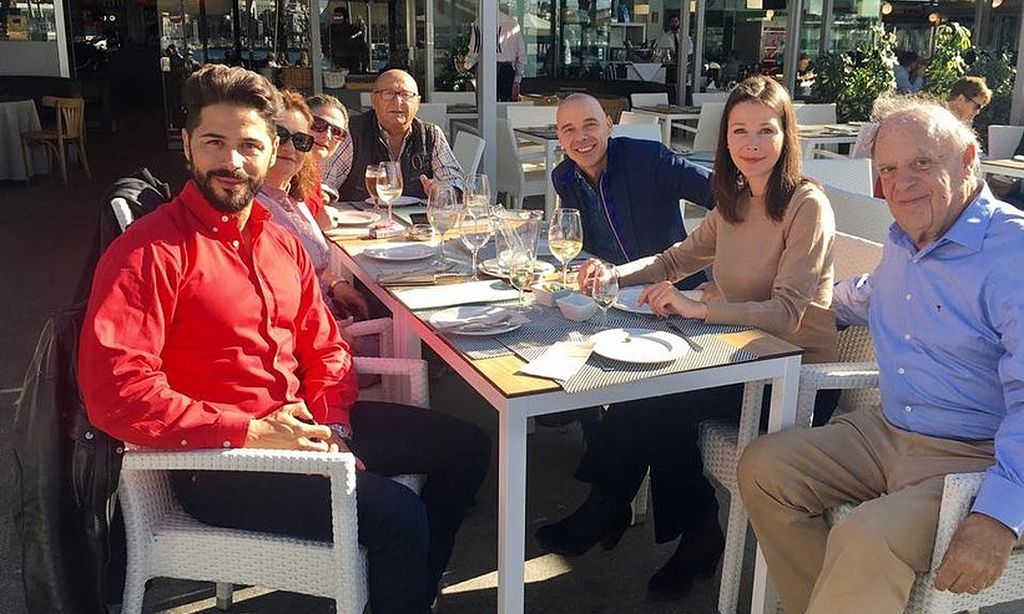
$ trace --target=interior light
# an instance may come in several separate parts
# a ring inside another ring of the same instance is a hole
[[[886,1],[881,4],[881,11],[882,15],[890,15],[893,11],[894,7],[890,2]],[[1000,0],[993,0],[996,1],[1002,1]]]

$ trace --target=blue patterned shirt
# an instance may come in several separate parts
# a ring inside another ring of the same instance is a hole
[[[908,432],[961,441],[994,440],[995,463],[987,472],[972,510],[999,520],[1020,537],[1024,528],[1024,295],[1024,213],[1001,201],[997,201],[986,185],[942,237],[919,250],[896,223],[891,227],[880,264],[872,274],[836,284],[832,306],[841,324],[868,324],[874,341],[880,372],[880,387],[883,413],[892,425]]]

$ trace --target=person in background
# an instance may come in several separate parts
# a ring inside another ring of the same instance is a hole
[[[680,32],[680,26],[681,22],[679,14],[675,13],[668,18],[668,27],[655,44],[655,48],[666,49],[670,50],[673,55],[673,62],[678,62],[681,50],[681,39],[683,35]],[[692,38],[687,33],[686,38],[686,52],[687,56],[692,55],[693,51],[693,43]]]
[[[295,64],[296,67],[310,67],[310,61],[308,53],[305,49],[301,50],[298,58]]]
[[[649,284],[639,299],[660,316],[676,315],[716,324],[754,325],[805,349],[805,362],[829,362],[836,358],[837,334],[830,306],[833,277],[832,254],[835,226],[831,208],[821,188],[803,177],[793,106],[786,90],[770,77],[752,77],[733,88],[724,110],[713,177],[714,209],[693,234],[651,258],[636,257],[617,267],[621,286]],[[679,540],[675,554],[649,579],[648,590],[655,598],[678,598],[688,593],[696,577],[713,575],[724,548],[714,489],[705,477],[696,435],[699,422],[713,418],[738,419],[743,393],[742,384],[617,404],[610,407],[592,435],[575,477],[591,484],[590,495],[567,519],[539,528],[535,537],[543,549],[566,556],[580,556],[599,542],[610,550],[630,524],[630,504],[649,469],[651,478],[656,542]],[[702,300],[691,300],[677,290],[673,283],[713,265],[715,285],[706,285]],[[825,422],[835,407],[836,392],[820,393],[814,416],[816,424]],[[637,160],[652,187],[668,182],[669,167],[652,176],[651,164]],[[579,286],[586,288],[592,268],[588,262],[579,271]],[[571,157],[587,144],[580,140],[575,149],[562,145]],[[650,233],[658,221],[648,221],[637,232]],[[560,109],[559,130],[565,120]]]
[[[367,551],[370,607],[377,614],[428,614],[463,518],[488,470],[491,443],[478,427],[435,411],[385,402],[359,401],[352,356],[323,300],[310,259],[297,238],[270,220],[270,213],[252,197],[261,189],[279,147],[274,119],[281,111],[281,98],[266,78],[242,69],[209,64],[192,75],[182,87],[188,122],[181,135],[192,178],[175,199],[135,222],[105,250],[97,266],[79,343],[78,384],[91,423],[111,436],[134,445],[166,450],[248,448],[354,453],[356,460],[358,539]],[[330,484],[321,476],[205,471],[172,472],[171,487],[184,510],[203,524],[331,542]],[[421,496],[387,476],[409,473],[427,475]]]
[[[335,67],[348,69],[352,72],[358,72],[360,62],[362,31],[357,25],[350,22],[348,9],[343,6],[336,6],[333,11],[328,33],[330,45],[332,62]]]
[[[841,325],[868,325],[876,352],[881,404],[838,416],[819,429],[794,429],[757,438],[744,450],[738,469],[740,493],[786,611],[813,614],[896,613],[905,610],[914,581],[930,568],[946,474],[984,472],[980,490],[952,538],[933,579],[935,590],[975,594],[991,586],[1002,574],[1011,551],[1024,531],[1024,302],[1020,301],[1024,278],[1024,214],[997,200],[978,176],[978,143],[974,133],[938,102],[897,97],[874,118],[880,125],[871,156],[883,182],[884,196],[895,219],[874,272],[836,283],[832,307]],[[846,503],[857,506],[844,520],[830,527],[824,511]]]
[[[424,122],[415,117],[421,100],[416,82],[410,74],[402,70],[392,69],[381,74],[376,80],[372,96],[373,109],[350,120],[349,137],[328,161],[324,182],[338,191],[342,201],[362,200],[368,197],[364,180],[366,166],[389,160],[400,162],[404,181],[404,194],[424,199],[435,181],[444,181],[461,190],[463,173],[441,128],[435,124]]]
[[[497,66],[497,101],[519,101],[521,92],[520,87],[521,81],[525,73],[526,48],[520,25],[516,19],[508,14],[509,10],[507,3],[501,3],[498,15],[497,50],[496,56]],[[467,52],[457,67],[462,72],[471,70],[476,64],[479,58],[482,41],[478,24],[473,24]]]
[[[974,76],[965,76],[956,81],[951,88],[948,98],[947,107],[950,111],[968,126],[972,126],[975,119],[982,109],[989,104],[992,98],[992,92],[989,88],[984,77]]]
[[[816,79],[815,68],[808,53],[802,52],[798,58],[797,69],[797,84],[801,96],[809,96]]]
[[[919,56],[916,52],[910,51],[901,51],[897,53],[897,65],[894,72],[896,87],[896,92],[900,94],[913,94],[921,91],[924,86],[923,67]]]

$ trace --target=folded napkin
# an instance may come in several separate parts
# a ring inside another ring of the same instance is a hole
[[[431,322],[438,331],[484,331],[510,327],[527,323],[530,320],[521,314],[498,307],[477,313],[474,313],[444,322]]]
[[[594,344],[590,341],[579,337],[556,343],[550,347],[539,357],[520,367],[519,373],[561,381],[567,381],[579,371],[586,363],[593,350]]]

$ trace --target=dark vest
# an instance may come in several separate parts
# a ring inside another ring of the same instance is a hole
[[[353,159],[351,169],[346,179],[339,188],[340,201],[364,200],[368,195],[365,186],[364,176],[366,167],[390,159],[388,148],[380,130],[374,111],[369,111],[361,115],[353,117],[350,122],[349,131],[353,146]],[[435,131],[426,128],[432,125],[415,118],[400,158],[404,186],[403,195],[425,198],[419,176],[433,177],[432,161]]]

